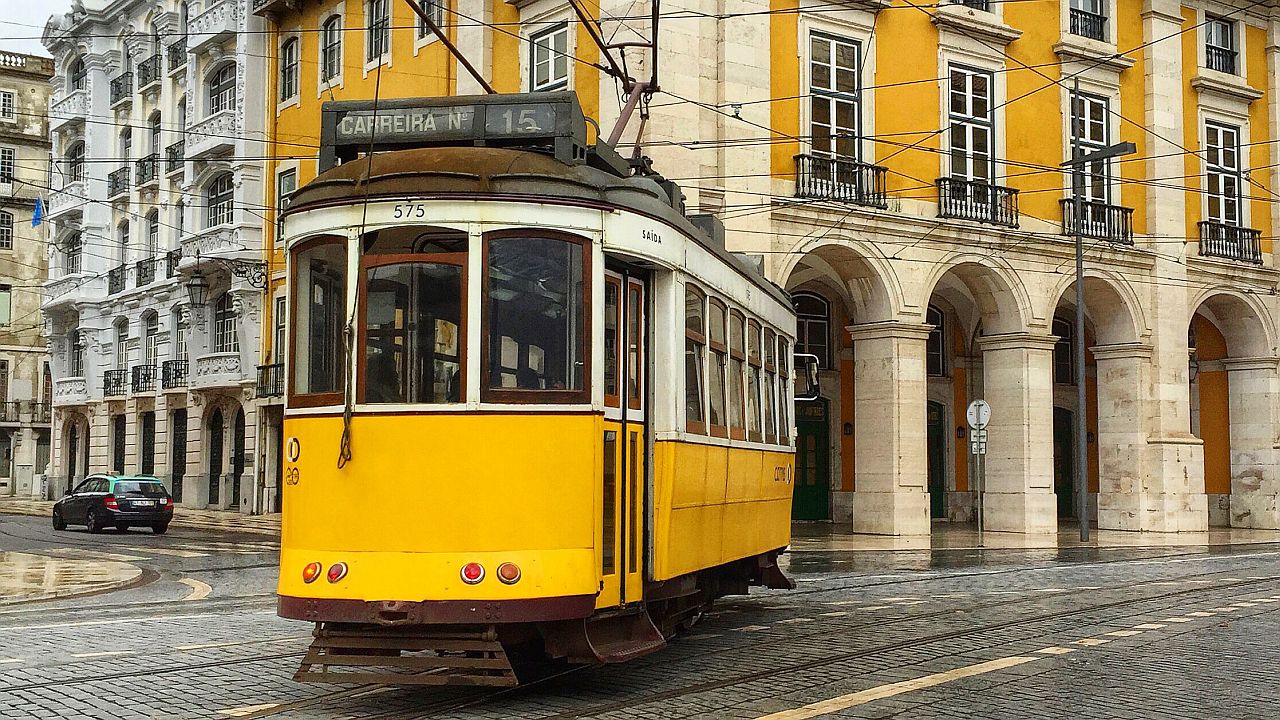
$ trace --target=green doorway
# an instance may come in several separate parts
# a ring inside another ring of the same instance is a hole
[[[815,401],[796,403],[797,449],[792,516],[793,520],[830,520],[830,444],[828,415],[829,401],[820,398]]]
[[[927,405],[927,450],[928,472],[928,489],[930,500],[930,518],[945,518],[946,468],[946,441],[947,435],[946,410],[943,404],[930,401]]]
[[[1053,415],[1054,425],[1053,433],[1054,455],[1054,486],[1057,499],[1058,516],[1064,518],[1074,517],[1074,444],[1073,440],[1074,414],[1065,408],[1055,407]]]

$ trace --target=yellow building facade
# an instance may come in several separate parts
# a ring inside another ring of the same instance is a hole
[[[633,118],[618,150],[626,157],[637,140],[657,171],[681,184],[689,212],[712,212],[724,219],[730,249],[755,257],[770,277],[793,294],[800,319],[800,349],[820,356],[823,398],[797,409],[796,518],[851,522],[860,532],[928,534],[932,521],[972,521],[980,487],[988,529],[1044,534],[1085,513],[1103,529],[1201,532],[1211,525],[1280,528],[1280,481],[1274,237],[1277,218],[1280,110],[1280,9],[1273,3],[1112,0],[815,3],[746,1],[662,3],[657,62],[660,88],[648,105],[642,136]],[[480,93],[482,87],[402,0],[253,0],[253,11],[268,20],[266,218],[315,175],[323,102]],[[600,51],[570,5],[549,0],[451,0],[423,6],[498,93],[572,89],[606,135],[623,102]],[[610,43],[636,43],[651,35],[649,3],[582,3]],[[1133,142],[1134,154],[1088,166],[1077,218],[1065,159],[1122,142]],[[978,397],[992,405],[983,477],[978,477],[964,407]],[[1087,326],[1084,339],[1074,337],[1074,231],[1085,246]],[[1089,501],[1081,508],[1073,488],[1073,446],[1087,443]],[[1077,407],[1072,350],[1077,341],[1087,346],[1085,408]],[[613,50],[640,79],[650,76],[649,52],[633,45]],[[274,298],[284,298],[284,258],[267,228]],[[263,332],[263,357],[273,356],[279,332]],[[1087,437],[1074,437],[1075,413],[1086,415]]]

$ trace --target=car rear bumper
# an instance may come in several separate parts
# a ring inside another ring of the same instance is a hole
[[[168,510],[142,511],[132,511],[108,510],[107,514],[111,523],[118,524],[122,523],[142,525],[168,524],[173,516],[173,510]]]

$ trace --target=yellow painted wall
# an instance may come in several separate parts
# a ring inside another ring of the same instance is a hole
[[[933,181],[941,174],[940,149],[944,146],[939,132],[941,84],[933,78],[938,78],[937,45],[938,31],[927,14],[905,5],[881,13],[876,30],[875,115],[874,132],[888,141],[875,144],[867,159],[888,167],[887,186],[890,192],[904,197],[933,199]]]
[[[1201,218],[1202,197],[1198,193],[1203,187],[1201,175],[1204,171],[1203,160],[1193,153],[1184,154],[1184,173],[1186,177],[1182,179],[1188,189],[1185,200],[1186,242],[1198,242],[1198,223]],[[1184,73],[1183,92],[1184,137],[1182,143],[1185,148],[1197,151],[1201,149],[1198,108],[1198,92],[1189,84],[1195,73],[1191,71]],[[1182,63],[1184,68],[1192,69],[1198,66],[1199,33],[1193,29],[1196,24],[1196,13],[1192,8],[1182,7],[1183,18],[1181,39],[1182,47]],[[1166,179],[1167,182],[1177,183],[1179,179]]]
[[[1019,190],[1018,203],[1020,214],[1035,218],[1057,221],[1061,216],[1060,200],[1063,196],[1064,175],[1058,171],[1036,172],[1012,163],[1024,163],[1056,169],[1066,155],[1061,120],[1065,95],[1059,86],[1049,84],[1061,77],[1060,60],[1052,48],[1061,35],[1057,2],[1006,3],[1001,7],[1005,23],[1023,30],[1022,38],[1007,47],[1006,100],[1021,98],[1004,106],[1005,154],[1012,162],[1002,171],[1010,175],[1003,183]]]
[[[794,156],[802,151],[800,143],[782,139],[800,137],[800,84],[801,72],[799,61],[797,0],[771,0],[769,22],[770,30],[771,96],[778,99],[770,105],[770,125],[777,135],[778,141],[771,148],[772,175],[782,178],[794,177]]]
[[[1200,436],[1204,443],[1204,460],[1205,492],[1212,494],[1227,494],[1231,493],[1230,444],[1230,416],[1227,372],[1223,370],[1201,371],[1197,375],[1199,398]],[[1196,338],[1196,358],[1202,364],[1228,357],[1225,338],[1215,325],[1202,315],[1196,314],[1192,321]]]
[[[1252,103],[1249,113],[1249,140],[1251,146],[1244,155],[1251,182],[1244,184],[1244,194],[1257,198],[1251,202],[1248,226],[1261,231],[1261,250],[1265,257],[1272,250],[1272,203],[1275,199],[1269,191],[1273,170],[1271,158],[1271,127],[1268,116],[1269,104],[1264,97]],[[1247,25],[1245,69],[1249,84],[1255,88],[1266,90],[1271,87],[1266,58],[1269,43],[1266,30]]]
[[[1145,123],[1145,55],[1139,51],[1128,56],[1136,62],[1131,68],[1121,73],[1120,100],[1119,112],[1127,119],[1120,122],[1118,141],[1132,141],[1136,147],[1135,158],[1146,158],[1148,154],[1150,135],[1136,123]],[[1120,187],[1120,204],[1135,209],[1132,218],[1134,233],[1147,233],[1147,186],[1133,182],[1125,182]],[[1142,46],[1144,41],[1141,21],[1116,23],[1117,47],[1122,51]],[[1148,162],[1138,159],[1129,162],[1119,161],[1113,165],[1122,181],[1146,180]],[[1144,0],[1117,0],[1118,15],[1123,18],[1140,18]]]

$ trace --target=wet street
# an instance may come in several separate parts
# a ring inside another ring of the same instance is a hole
[[[625,665],[553,669],[547,678],[512,691],[297,684],[290,678],[308,641],[310,627],[274,617],[275,542],[265,534],[176,524],[169,534],[54,532],[43,517],[0,516],[0,718],[645,718],[1093,718],[1273,718],[1280,699],[1280,682],[1270,670],[1280,661],[1280,545],[1230,533],[1184,540],[1193,544],[1114,542],[1088,546],[1012,547],[1010,539],[990,538],[981,549],[965,534],[940,535],[930,547],[874,548],[879,539],[853,539],[828,526],[799,526],[787,569],[799,584],[794,591],[763,591],[719,601],[713,614],[661,652]]]

